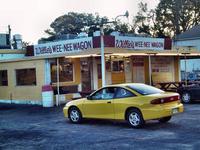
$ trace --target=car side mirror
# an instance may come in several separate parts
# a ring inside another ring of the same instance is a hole
[[[92,100],[92,98],[89,94],[86,98],[88,99],[86,100]]]

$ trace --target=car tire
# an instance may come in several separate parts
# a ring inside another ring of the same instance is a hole
[[[186,104],[192,103],[191,102],[191,97],[190,93],[186,92],[184,92],[181,96],[181,101]]]
[[[164,123],[168,122],[171,118],[171,116],[167,116],[169,117],[164,117],[159,119],[159,122]]]
[[[82,115],[80,111],[77,107],[73,107],[69,109],[69,118],[70,122],[77,124],[77,123],[81,123],[82,119]]]
[[[142,113],[137,109],[133,109],[129,110],[126,116],[126,118],[130,126],[134,128],[141,128],[145,123],[144,119],[143,118]]]

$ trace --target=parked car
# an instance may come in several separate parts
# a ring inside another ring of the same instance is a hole
[[[88,118],[109,119],[126,120],[132,127],[137,128],[142,127],[145,123],[146,120],[156,119],[163,123],[169,121],[173,115],[183,112],[183,106],[181,102],[180,103],[180,98],[178,93],[166,92],[151,86],[143,84],[137,83],[131,83],[129,84],[124,84],[112,85],[101,88],[97,90],[91,94],[86,98],[84,98],[68,102],[63,109],[64,116],[69,118],[72,123],[80,123],[83,118]]]
[[[192,85],[181,87],[177,89],[177,91],[180,95],[181,97],[181,101],[184,103],[192,103],[190,102],[200,100],[200,85],[198,84],[192,84]]]

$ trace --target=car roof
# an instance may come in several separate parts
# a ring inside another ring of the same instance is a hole
[[[117,84],[107,85],[104,87],[117,87],[115,86],[119,87],[124,87],[131,86],[135,85],[133,86],[140,85],[146,85],[143,83],[124,83],[120,84]]]

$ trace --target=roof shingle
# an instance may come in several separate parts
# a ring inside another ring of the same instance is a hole
[[[197,25],[188,30],[176,36],[175,40],[180,40],[193,39],[200,38],[200,25]]]

